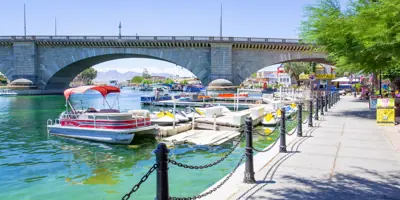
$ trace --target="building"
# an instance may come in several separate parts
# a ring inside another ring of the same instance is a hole
[[[282,72],[278,73],[278,70],[274,69],[266,69],[265,71],[261,71],[257,72],[257,79],[261,81],[265,81],[265,79],[270,86],[270,84],[274,84],[277,82],[284,85],[285,86],[289,86],[292,84],[292,80],[289,74],[284,72]]]

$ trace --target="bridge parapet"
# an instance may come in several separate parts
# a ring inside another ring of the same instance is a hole
[[[237,37],[224,37],[202,36],[120,36],[122,37],[116,36],[0,36],[0,41],[57,41],[63,40],[64,41],[87,41],[91,40],[102,41],[157,41],[164,42],[162,41],[171,42],[208,42],[215,43],[222,42],[235,43],[239,42],[254,43],[268,43],[291,44],[304,44],[302,40],[298,39],[267,38],[259,38]]]

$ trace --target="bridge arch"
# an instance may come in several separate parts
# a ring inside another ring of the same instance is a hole
[[[68,87],[69,83],[82,71],[97,64],[108,61],[124,58],[143,58],[154,59],[173,63],[179,66],[187,69],[200,79],[205,85],[210,81],[208,75],[210,70],[210,54],[209,49],[205,48],[188,49],[174,48],[89,48],[70,48],[72,47],[56,48],[46,47],[39,49],[40,53],[39,64],[40,72],[39,85],[45,90],[50,93],[58,93]]]
[[[240,49],[235,49],[232,53],[232,66],[234,74],[234,84],[237,85],[241,84],[244,80],[259,70],[272,65],[277,64],[291,62],[315,62],[325,64],[331,64],[327,59],[327,54],[319,52],[297,52],[293,51],[285,52],[275,51],[271,51],[255,50],[251,51]]]

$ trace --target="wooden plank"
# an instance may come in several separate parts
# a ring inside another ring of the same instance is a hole
[[[170,142],[176,144],[180,144],[187,143],[199,145],[219,145],[223,143],[232,139],[240,134],[238,131],[223,131],[203,130],[191,130],[177,135],[162,139],[164,140],[162,141]]]

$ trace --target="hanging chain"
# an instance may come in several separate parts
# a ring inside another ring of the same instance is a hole
[[[154,172],[156,168],[157,170],[158,165],[156,164],[154,164],[149,170],[140,180],[136,185],[134,185],[130,192],[126,194],[122,197],[122,200],[128,200],[130,198],[131,194],[135,192],[140,188],[141,184],[145,182],[152,173],[153,172]]]
[[[253,130],[253,133],[255,133],[261,136],[267,137],[268,136],[272,135],[277,128],[279,127],[280,123],[277,123],[277,124],[272,131],[268,134],[262,134],[258,132]]]
[[[257,149],[253,147],[252,149],[257,152],[266,152],[270,150],[274,147],[278,140],[279,140],[280,136],[278,137],[277,137],[275,141],[273,141],[275,142],[271,144],[267,149],[261,150]]]
[[[168,199],[175,200],[193,200],[202,198],[216,191],[217,190],[228,181],[235,172],[242,162],[245,157],[245,155],[244,153],[238,163],[232,171],[232,172],[229,173],[222,182],[220,182],[217,186],[212,189],[207,191],[206,193],[200,194],[196,196],[188,197],[171,197]]]
[[[212,163],[205,165],[201,165],[197,166],[193,165],[189,165],[182,163],[179,162],[175,160],[169,159],[168,158],[168,162],[179,167],[190,169],[203,169],[211,167],[216,165],[220,163],[226,159],[229,155],[231,155],[236,148],[237,147],[239,146],[241,139],[244,135],[242,132],[242,135],[241,133],[236,141],[238,142],[233,146],[231,147],[230,151],[223,156],[223,157],[216,161]]]
[[[298,125],[296,125],[296,127],[290,131],[291,133],[286,132],[286,135],[290,135],[289,136],[293,135],[296,131],[298,127]]]

